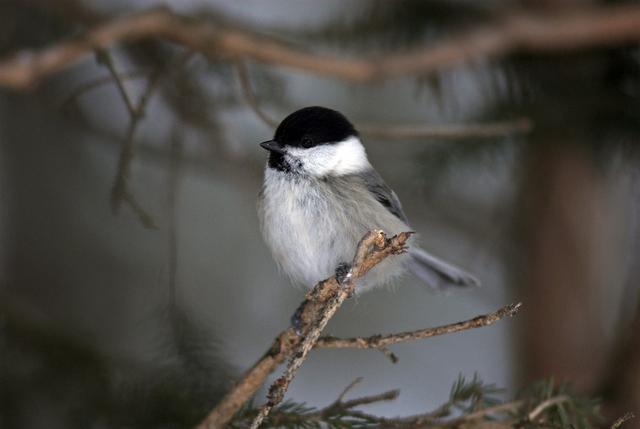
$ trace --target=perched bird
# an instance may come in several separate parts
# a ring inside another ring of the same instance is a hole
[[[353,258],[358,242],[367,231],[380,228],[389,235],[411,230],[398,198],[369,162],[358,133],[350,122],[340,112],[322,107],[306,107],[287,116],[278,126],[273,139],[260,144],[269,154],[264,176],[264,183],[258,198],[258,210],[263,236],[279,267],[296,283],[310,288],[320,281],[333,275],[338,267],[344,269]],[[408,269],[429,286],[441,290],[449,285],[458,286],[478,285],[478,281],[470,274],[431,255],[417,246],[412,237],[407,254],[387,258],[357,282],[356,293],[387,283]]]

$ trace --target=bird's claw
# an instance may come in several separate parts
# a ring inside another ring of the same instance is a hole
[[[341,285],[343,285],[351,276],[351,265],[343,262],[339,264],[335,271],[335,275],[337,282]]]
[[[342,263],[337,266],[335,273],[336,280],[340,286],[345,286],[352,275],[351,270],[351,265],[347,263]],[[353,296],[353,290],[352,288],[349,294],[349,298]]]
[[[409,250],[409,246],[404,245],[394,250],[393,253],[395,255],[399,255],[407,253]]]

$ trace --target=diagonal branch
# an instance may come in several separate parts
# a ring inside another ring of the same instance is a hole
[[[412,233],[403,232],[388,240],[382,230],[374,230],[366,234],[360,241],[350,269],[340,283],[335,276],[316,285],[310,295],[325,294],[329,293],[324,305],[318,314],[314,314],[308,326],[303,326],[304,336],[301,343],[296,348],[282,376],[274,381],[269,390],[267,403],[263,406],[251,425],[251,429],[257,429],[273,408],[282,401],[290,384],[329,321],[347,298],[353,295],[356,285],[356,281],[363,276],[373,267],[389,256],[405,253],[407,249],[406,243]],[[300,314],[304,321],[305,314]]]
[[[622,416],[615,420],[614,422],[610,427],[610,429],[617,429],[621,427],[624,423],[634,418],[635,418],[635,414],[632,412],[627,412]]]
[[[536,406],[527,416],[527,421],[531,422],[535,421],[544,411],[550,407],[566,402],[570,399],[567,395],[560,395],[555,397],[547,399]]]
[[[507,305],[494,312],[467,320],[437,327],[386,335],[376,335],[368,337],[358,337],[343,339],[332,337],[323,337],[319,339],[316,345],[317,348],[357,348],[362,349],[373,348],[377,349],[402,342],[412,341],[458,332],[465,330],[488,326],[506,317],[512,317],[518,312],[522,305],[521,303]]]
[[[249,106],[256,116],[265,124],[274,130],[278,125],[278,121],[270,116],[261,109],[256,95],[250,80],[248,71],[245,62],[240,59],[238,59],[235,63],[236,72],[243,96]]]
[[[98,25],[81,37],[61,42],[38,51],[22,51],[0,62],[0,86],[24,89],[84,58],[96,49],[106,48],[115,43],[155,38],[163,39],[186,46],[205,55],[235,58],[250,58],[261,62],[357,82],[367,82],[409,75],[426,74],[479,59],[503,57],[515,53],[554,53],[595,47],[619,45],[640,39],[640,5],[626,5],[570,10],[552,15],[535,13],[528,11],[515,11],[494,22],[480,25],[476,29],[434,42],[405,53],[389,54],[374,58],[347,58],[315,53],[292,47],[281,41],[215,22],[184,17],[164,8],[152,9],[104,22]]]
[[[111,73],[109,75],[101,77],[95,79],[79,85],[60,103],[61,109],[64,110],[77,101],[78,98],[84,94],[96,88],[106,85],[114,83],[118,85],[117,81]],[[140,70],[133,70],[131,71],[118,73],[121,81],[136,79],[146,78],[148,73]]]
[[[270,389],[268,403],[259,415],[262,420],[282,398],[290,381],[312,347],[340,347],[342,341],[346,341],[344,347],[368,348],[360,346],[368,342],[339,339],[320,338],[319,343],[315,341],[329,317],[353,290],[355,280],[360,277],[383,259],[395,253],[403,251],[408,234],[402,234],[387,240],[380,231],[367,234],[360,244],[350,272],[351,277],[340,285],[334,277],[321,282],[308,293],[306,298],[296,312],[302,323],[302,336],[298,335],[293,328],[289,328],[278,335],[269,349],[245,374],[199,425],[197,429],[216,429],[224,427],[261,386],[269,375],[289,357],[293,357],[284,376],[279,378]],[[453,324],[428,329],[419,335],[400,334],[396,336],[379,336],[389,344],[414,340],[469,329],[487,326],[505,317],[514,315],[521,305],[517,304],[505,307],[493,313]],[[378,343],[370,342],[371,347],[382,348]]]

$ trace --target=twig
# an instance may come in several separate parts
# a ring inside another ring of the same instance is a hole
[[[335,416],[347,416],[369,422],[381,423],[393,421],[384,417],[379,417],[355,410],[353,408],[364,405],[368,405],[384,401],[389,401],[397,399],[399,392],[398,390],[392,390],[383,393],[356,398],[348,401],[342,401],[342,395],[332,403],[321,409],[311,412],[300,414],[295,414],[274,410],[269,417],[270,424],[274,427],[283,427],[290,423],[298,422],[302,421],[307,422],[325,422]],[[344,390],[347,391],[353,387],[354,383],[352,383]]]
[[[108,75],[80,84],[60,103],[61,109],[65,109],[73,102],[85,93],[101,86],[117,82],[112,75]],[[124,72],[119,74],[121,80],[140,79],[146,77],[148,73],[140,70],[132,70],[134,71]]]
[[[618,429],[626,422],[631,419],[635,418],[635,414],[632,412],[627,412],[622,416],[615,421],[611,426],[610,429]]]
[[[531,130],[531,122],[525,118],[521,118],[512,121],[508,121],[472,124],[417,125],[406,125],[398,126],[386,125],[356,124],[356,128],[364,135],[374,138],[393,140],[427,139],[427,138],[442,139],[487,138],[523,133]],[[259,102],[250,80],[245,62],[239,58],[235,63],[236,72],[243,96],[249,106],[256,116],[265,124],[273,129],[277,127],[278,121],[271,117],[260,107]]]
[[[391,362],[391,363],[396,364],[399,360],[399,358],[390,350],[386,347],[381,347],[377,349],[384,354],[384,356],[388,358]]]
[[[522,305],[521,303],[507,305],[494,312],[467,320],[437,327],[405,332],[396,334],[384,335],[376,335],[368,337],[358,337],[343,339],[328,336],[320,338],[315,347],[322,348],[358,348],[363,349],[384,347],[402,342],[416,340],[468,330],[490,325],[506,317],[514,316],[518,312]]]
[[[240,86],[242,90],[242,93],[247,103],[258,118],[268,126],[274,129],[278,126],[278,121],[272,118],[261,109],[256,95],[251,84],[246,65],[242,59],[239,59],[234,62],[236,72]]]
[[[425,426],[426,427],[456,427],[463,423],[478,419],[494,414],[503,413],[520,408],[525,405],[525,401],[518,400],[480,409],[471,413],[447,420],[441,420],[442,417],[446,416],[451,405],[450,403],[446,403],[439,407],[435,410],[428,413],[396,418],[392,420],[399,425],[414,428]]]
[[[537,14],[527,11],[515,11],[498,21],[480,26],[474,30],[418,48],[410,52],[373,58],[346,58],[310,53],[305,50],[292,47],[282,42],[210,21],[189,19],[173,13],[167,9],[153,9],[114,19],[96,26],[82,37],[56,44],[38,51],[22,51],[0,63],[0,85],[13,88],[25,88],[35,84],[41,79],[65,68],[96,49],[105,48],[115,43],[153,38],[161,38],[181,44],[206,55],[236,58],[245,57],[262,62],[358,82],[386,79],[409,75],[425,74],[482,58],[495,58],[518,52],[537,53],[554,53],[599,46],[610,46],[638,40],[640,36],[640,7],[630,4],[626,5],[572,10],[558,14]]]
[[[535,421],[538,416],[548,408],[559,404],[568,401],[570,398],[566,395],[560,395],[546,400],[537,405],[527,416],[527,421],[531,422]]]
[[[339,395],[334,403],[338,403],[342,402],[342,401],[348,392],[352,390],[356,385],[362,382],[363,378],[362,377],[358,377],[355,379],[348,385],[343,390]]]
[[[278,335],[269,349],[257,363],[250,369],[246,373],[233,389],[220,401],[198,426],[199,429],[211,429],[224,427],[238,411],[255,393],[270,373],[289,356],[299,354],[294,352],[300,349],[303,337],[299,336],[293,329],[289,328]],[[350,271],[350,280],[356,279],[362,275],[369,269],[393,252],[404,249],[404,245],[410,234],[401,234],[387,241],[381,232],[369,232],[360,244]],[[339,284],[334,276],[318,284],[308,293],[307,297],[298,310],[307,339],[310,331],[318,327],[317,322],[321,316],[326,314],[332,299],[353,287],[353,283],[349,280],[344,286]],[[365,247],[373,234],[378,239],[373,251],[367,256]]]
[[[282,427],[289,423],[302,422],[325,422],[336,416],[347,416],[378,425],[385,428],[412,429],[422,428],[431,429],[444,429],[466,427],[466,423],[496,415],[515,412],[528,404],[526,400],[516,400],[480,409],[465,415],[449,419],[442,419],[442,409],[448,408],[450,404],[445,404],[428,413],[401,417],[381,417],[353,409],[359,406],[398,399],[399,390],[393,390],[378,394],[356,398],[348,401],[343,401],[342,396],[324,408],[311,412],[300,414],[295,414],[275,411],[270,417],[270,424],[275,427]],[[493,420],[491,427],[500,428],[520,427],[526,422],[532,422],[532,419],[516,420],[509,418],[505,420]],[[533,410],[537,412],[532,416],[534,420],[546,409],[553,405],[566,401],[568,398],[558,396],[542,402]],[[634,417],[632,413],[629,413],[614,422],[610,429],[618,429],[622,423]],[[350,389],[355,383],[351,383],[345,390]],[[539,422],[535,423],[540,426],[545,427]]]
[[[146,113],[147,106],[160,81],[161,76],[164,71],[161,67],[156,68],[148,77],[146,88],[140,96],[137,103],[133,103],[108,53],[104,52],[101,55],[101,60],[108,68],[128,109],[130,118],[125,137],[122,144],[116,173],[111,192],[111,206],[114,213],[118,212],[123,202],[127,204],[136,214],[143,225],[148,228],[157,228],[151,216],[137,201],[129,187],[129,181],[131,170],[131,166],[135,153],[135,134]],[[182,67],[192,57],[192,52],[188,51],[179,57],[174,67]]]
[[[314,318],[306,332],[301,344],[297,347],[282,376],[273,382],[269,390],[267,401],[251,424],[251,429],[257,429],[265,418],[274,407],[281,402],[291,382],[328,322],[346,299],[353,294],[356,285],[356,281],[372,268],[388,256],[406,253],[406,242],[412,233],[403,232],[387,240],[382,230],[371,231],[364,236],[359,244],[350,269],[343,281],[339,284],[335,276],[318,284],[310,294],[325,294],[328,290],[332,291],[330,296],[318,317]]]
[[[121,79],[108,54],[105,51],[102,55],[102,62],[106,65],[114,79],[129,113],[129,122],[125,137],[123,141],[118,162],[117,171],[111,191],[111,206],[114,213],[118,212],[122,203],[127,203],[137,215],[143,226],[147,228],[156,228],[153,218],[140,206],[129,187],[129,181],[131,166],[134,154],[135,133],[145,114],[147,104],[155,88],[160,76],[160,69],[156,69],[148,78],[147,87],[140,97],[138,103],[134,105],[123,84]]]
[[[341,400],[338,405],[344,409],[348,409],[353,408],[364,405],[368,405],[373,403],[385,401],[391,401],[397,399],[401,391],[394,389],[378,394],[354,399],[342,402]]]
[[[289,328],[277,337],[268,351],[263,356],[242,378],[236,385],[210,413],[198,427],[200,429],[210,429],[223,427],[250,397],[257,391],[264,381],[294,350],[302,338],[296,334],[293,329]],[[521,306],[517,304],[507,306],[493,313],[465,321],[439,327],[413,332],[426,332],[421,335],[409,335],[401,334],[400,338],[393,335],[366,338],[340,339],[329,337],[323,337],[315,344],[315,348],[337,348],[344,347],[367,348],[379,348],[374,345],[375,338],[394,338],[393,344],[403,341],[408,341],[490,325],[496,321],[509,315],[514,315]],[[306,309],[313,309],[313,301],[305,301],[302,306]],[[477,323],[480,319],[485,323]],[[308,295],[313,296],[313,291]],[[371,346],[361,346],[371,344]]]
[[[516,401],[508,402],[500,404],[490,407],[484,408],[461,417],[455,420],[449,421],[448,424],[453,426],[463,421],[469,421],[495,414],[503,413],[511,411],[515,409],[521,408],[525,402],[521,400]]]
[[[382,126],[366,124],[358,124],[357,129],[364,135],[374,138],[390,140],[440,139],[489,138],[526,133],[532,129],[532,125],[530,120],[526,118],[519,118],[512,120],[482,123],[458,124],[405,125],[397,126]]]
[[[110,54],[105,49],[98,49],[96,52],[96,58],[98,63],[106,66],[112,76],[114,81],[123,101],[124,102],[131,117],[136,117],[139,112],[139,108],[134,106],[133,102],[126,89],[124,83],[117,70]]]
[[[224,427],[240,409],[255,393],[262,385],[267,377],[292,353],[293,349],[300,341],[301,337],[297,335],[293,329],[289,328],[278,335],[266,353],[243,376],[229,392],[225,396],[211,411],[196,428],[201,429],[220,429]]]

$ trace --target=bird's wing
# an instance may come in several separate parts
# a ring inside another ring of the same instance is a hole
[[[386,184],[382,178],[374,169],[370,169],[361,175],[367,188],[379,202],[393,214],[404,222],[408,224],[407,218],[403,211],[401,204],[395,192]]]

